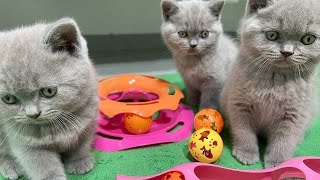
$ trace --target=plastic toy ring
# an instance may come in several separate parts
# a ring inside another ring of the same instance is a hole
[[[112,117],[118,114],[123,113],[133,113],[139,115],[143,117],[149,117],[158,111],[164,109],[171,110],[175,110],[178,108],[180,100],[184,97],[183,94],[177,87],[166,81],[155,77],[142,75],[130,74],[125,74],[106,78],[99,81],[99,91],[100,101],[99,108],[101,112],[107,116]]]

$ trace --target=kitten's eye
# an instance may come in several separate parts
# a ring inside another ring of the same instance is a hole
[[[179,37],[184,38],[185,38],[189,35],[186,34],[188,33],[184,31],[179,31],[181,32],[178,32]]]
[[[314,43],[316,41],[317,37],[316,36],[311,34],[306,34],[308,35],[303,36],[301,40],[301,42],[305,45],[310,45]]]
[[[42,88],[40,91],[40,95],[47,98],[51,98],[56,95],[57,91],[57,88],[55,87],[53,88]]]
[[[279,36],[279,33],[275,31],[267,31],[266,34],[267,39],[271,41],[275,41],[278,40]]]
[[[6,95],[1,98],[3,102],[5,102],[7,104],[15,104],[19,101],[17,99],[14,95],[8,94]]]
[[[207,38],[209,35],[209,31],[201,31],[200,36],[202,38]]]

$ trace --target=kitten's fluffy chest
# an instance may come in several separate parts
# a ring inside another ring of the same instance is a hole
[[[254,116],[254,120],[257,127],[261,129],[265,128],[272,123],[281,119],[289,113],[297,114],[301,115],[307,112],[310,107],[310,103],[312,91],[312,88],[315,88],[311,80],[307,82],[305,79],[285,80],[282,74],[270,74],[269,79],[267,74],[263,79],[258,78],[244,81],[247,83],[243,83],[243,89],[245,90],[241,92],[247,94],[245,96],[252,106],[252,111]]]
[[[77,131],[72,131],[64,129],[61,129],[60,132],[44,126],[40,127],[35,127],[29,126],[27,132],[22,132],[15,134],[13,133],[12,137],[15,137],[9,141],[14,143],[17,139],[17,143],[24,144],[25,146],[38,147],[54,147],[57,149],[62,149],[60,150],[66,149],[72,145],[73,143],[77,142],[79,137]],[[24,140],[21,142],[22,138]]]
[[[187,80],[189,84],[191,84],[195,86],[197,86],[202,83],[207,81],[214,77],[214,73],[215,73],[219,74],[217,69],[214,68],[213,64],[215,64],[214,60],[215,58],[211,56],[181,56],[175,55],[174,57],[177,68],[185,80]]]

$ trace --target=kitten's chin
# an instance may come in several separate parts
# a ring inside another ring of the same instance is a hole
[[[195,49],[187,49],[189,50],[185,50],[185,54],[188,55],[201,55],[201,52],[199,50]]]
[[[280,60],[273,60],[269,63],[273,66],[279,68],[287,68],[291,67],[295,65],[292,61],[293,60],[287,59],[282,59]]]

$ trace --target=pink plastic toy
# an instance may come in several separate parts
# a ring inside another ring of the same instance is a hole
[[[211,164],[193,163],[188,163],[177,166],[169,170],[159,174],[153,176],[143,177],[130,177],[118,175],[115,180],[160,180],[167,173],[172,171],[176,171],[181,172],[184,176],[186,180],[279,180],[287,178],[303,178],[307,180],[320,180],[320,158],[314,157],[299,157],[287,161],[276,167],[262,170],[238,170],[226,168],[219,166]]]
[[[192,110],[179,102],[183,95],[181,91],[175,86],[166,81],[151,76],[135,75],[128,74],[130,75],[123,75],[107,78],[100,81],[99,93],[101,98],[100,105],[100,113],[98,119],[99,124],[97,128],[97,134],[94,146],[96,149],[109,152],[147,145],[180,141],[189,137],[192,131],[192,127],[194,114]],[[133,113],[143,117],[149,117],[159,110],[160,114],[159,117],[155,118],[149,131],[145,134],[134,135],[128,132],[123,123],[125,113]]]

